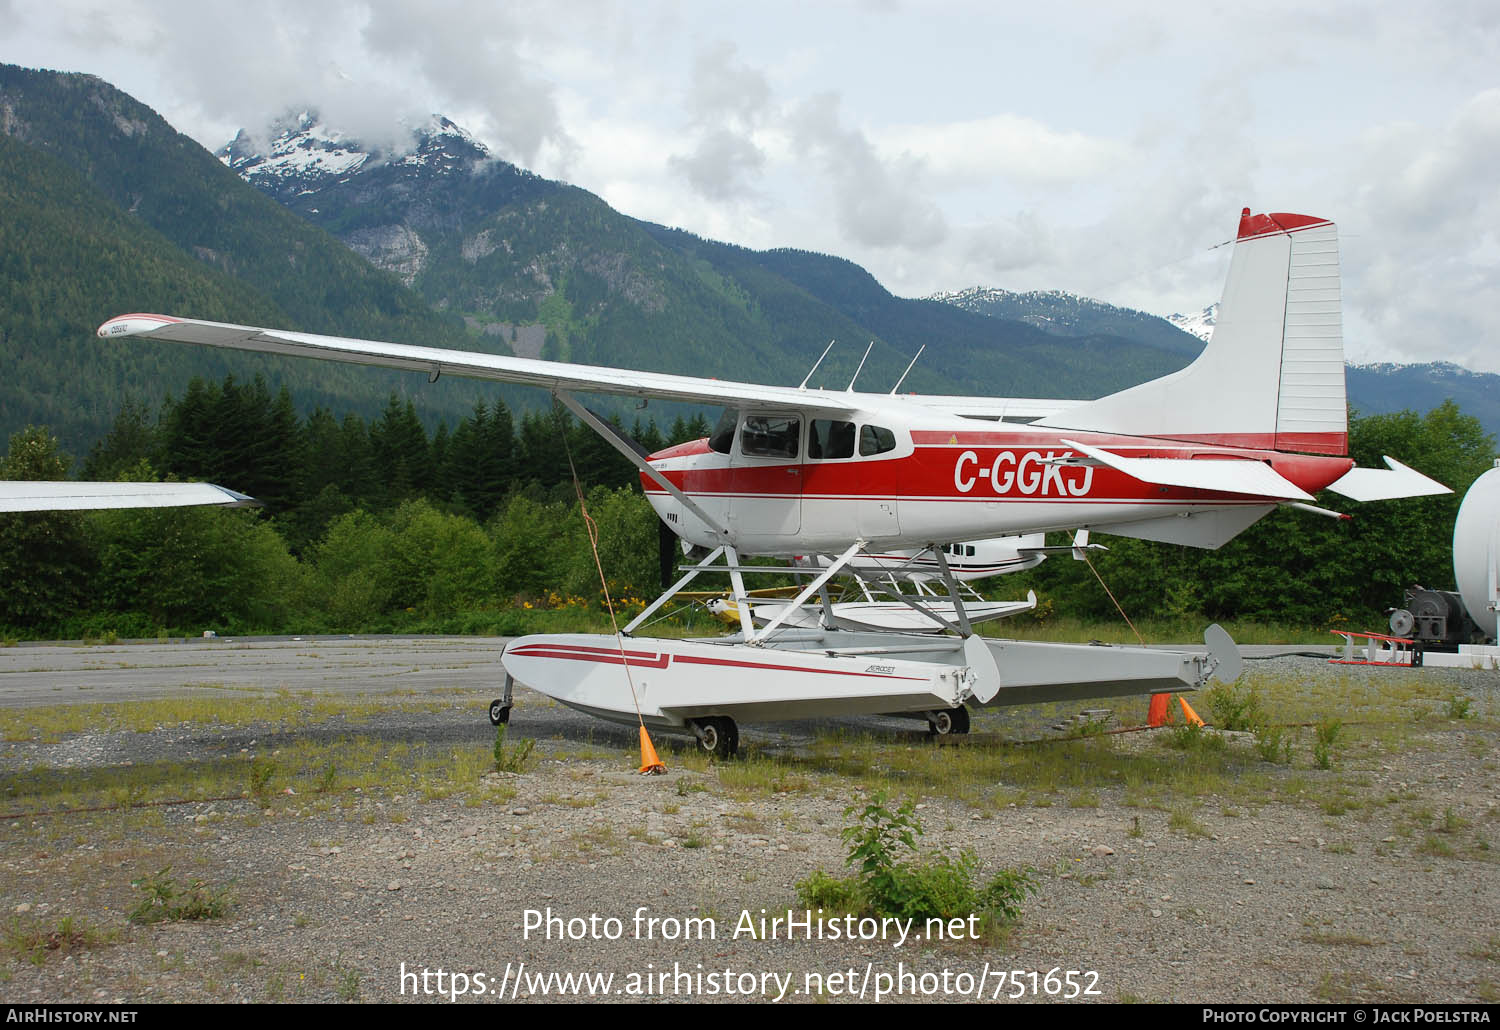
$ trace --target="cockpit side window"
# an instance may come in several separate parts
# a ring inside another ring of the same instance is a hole
[[[737,409],[726,409],[722,414],[715,428],[709,438],[709,445],[712,450],[724,454],[729,454],[731,449],[735,430],[739,418]]]
[[[851,422],[834,420],[816,419],[810,422],[808,456],[814,459],[840,459],[853,457],[855,444],[855,425]]]
[[[796,458],[799,453],[800,431],[800,419],[795,416],[764,416],[752,415],[745,418],[741,429],[740,444],[741,453],[747,456],[785,458]]]
[[[865,425],[860,429],[859,448],[861,456],[870,456],[885,453],[896,449],[896,440],[893,432],[886,428],[873,425]]]

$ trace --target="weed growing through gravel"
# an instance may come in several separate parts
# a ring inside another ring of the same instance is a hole
[[[1292,758],[1292,735],[1285,727],[1265,725],[1255,731],[1256,735],[1255,747],[1262,759],[1267,762],[1275,764],[1290,765]]]
[[[924,832],[910,800],[891,810],[884,792],[877,792],[865,806],[853,805],[844,811],[849,822],[840,834],[849,847],[848,862],[857,872],[853,877],[837,878],[818,870],[796,885],[800,902],[806,906],[830,911],[914,919],[979,917],[986,937],[1019,919],[1024,898],[1036,891],[1036,882],[1027,870],[1003,870],[982,887],[973,882],[979,861],[970,850],[954,855],[941,852],[920,853],[915,842]]]
[[[335,979],[335,987],[336,993],[340,1000],[348,1002],[359,1000],[361,978],[358,970],[344,964],[341,956],[335,960],[332,969]]]
[[[1460,720],[1470,718],[1471,714],[1472,698],[1455,693],[1448,698],[1447,705],[1447,714],[1450,719]]]
[[[265,759],[256,759],[251,762],[248,775],[249,794],[263,803],[272,792],[272,782],[277,770],[276,763]]]
[[[1314,759],[1318,768],[1326,770],[1332,768],[1333,749],[1342,734],[1343,726],[1341,720],[1330,718],[1319,722],[1316,727],[1316,742],[1314,746]]]
[[[131,923],[146,924],[168,921],[217,919],[226,915],[231,905],[228,888],[211,888],[199,879],[180,889],[170,875],[170,865],[148,876],[132,881],[132,886],[141,891],[145,897],[127,916]]]
[[[535,746],[535,740],[523,739],[507,751],[505,743],[507,725],[502,723],[497,726],[496,737],[492,750],[495,771],[507,773],[521,773]]]

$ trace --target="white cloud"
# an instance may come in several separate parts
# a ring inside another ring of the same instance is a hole
[[[765,165],[765,154],[750,138],[721,128],[702,135],[690,156],[674,155],[668,160],[672,167],[681,172],[701,195],[714,200],[725,200],[744,195],[752,190],[749,181]]]
[[[876,144],[886,155],[907,154],[920,158],[931,174],[932,181],[946,186],[984,184],[1002,178],[1030,186],[1062,185],[1089,181],[1117,173],[1121,165],[1133,158],[1128,146],[1116,140],[1094,138],[1078,131],[1058,131],[1032,119],[1012,114],[1000,114],[958,122],[936,122],[890,126],[872,133]]]
[[[738,59],[737,48],[727,41],[719,41],[700,52],[694,61],[685,107],[694,123],[715,128],[727,122],[737,123],[743,127],[752,127],[760,121],[771,100],[771,88],[763,72]]]
[[[474,128],[492,140],[497,152],[525,164],[533,162],[542,148],[549,144],[568,150],[574,144],[561,124],[551,82],[533,69],[521,50],[529,25],[502,6],[474,4],[465,0],[430,0],[418,6],[387,0],[371,0],[360,37],[373,53],[398,67],[407,66],[438,95],[445,98],[464,97],[482,109],[486,124]]]
[[[803,156],[823,169],[838,225],[851,242],[865,246],[925,249],[941,243],[948,234],[948,225],[940,209],[924,193],[922,162],[904,155],[893,160],[883,159],[862,131],[844,124],[836,95],[826,94],[799,103],[788,121],[794,143]]]
[[[1371,338],[1361,341],[1372,358],[1403,356],[1404,360],[1430,360],[1463,356],[1469,367],[1500,372],[1494,312],[1500,311],[1500,192],[1493,177],[1500,164],[1500,90],[1489,89],[1472,96],[1438,126],[1399,124],[1380,127],[1368,133],[1362,155],[1365,180],[1358,192],[1358,249],[1362,261],[1350,268],[1346,258],[1346,305],[1359,307]]]
[[[738,58],[734,45],[721,41],[701,51],[694,61],[684,104],[695,141],[689,154],[673,153],[667,161],[671,168],[684,177],[698,194],[713,201],[728,201],[753,196],[757,177],[766,164],[766,154],[753,138],[753,131],[767,115],[772,92],[764,74]]]

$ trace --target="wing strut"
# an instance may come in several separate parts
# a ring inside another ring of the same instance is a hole
[[[726,544],[730,541],[730,531],[711,517],[694,501],[652,466],[633,448],[626,443],[614,429],[600,419],[566,390],[558,389],[553,392],[558,399],[608,443],[623,455],[642,472],[647,475],[695,515]]]

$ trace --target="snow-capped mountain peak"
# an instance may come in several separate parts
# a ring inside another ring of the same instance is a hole
[[[367,144],[325,124],[316,110],[308,109],[279,120],[268,129],[269,142],[264,142],[243,129],[215,155],[247,181],[285,203],[350,178],[362,171],[386,164],[438,173],[469,168],[490,158],[487,147],[446,117],[434,114],[421,126],[403,126],[410,143],[384,146]]]
[[[1218,309],[1217,302],[1194,314],[1171,314],[1165,319],[1182,330],[1207,342],[1213,333]]]
[[[974,286],[954,292],[939,292],[926,299],[944,302],[976,313],[995,314],[1018,321],[1026,322],[1044,330],[1067,335],[1086,314],[1095,315],[1100,312],[1117,312],[1123,310],[1103,302],[1058,290],[1039,290],[1019,292],[989,287]]]
[[[304,192],[332,179],[338,179],[356,172],[374,157],[374,153],[337,131],[323,126],[315,111],[306,110],[272,125],[269,143],[261,143],[243,129],[215,156],[247,180],[278,184],[296,182],[299,192]]]

